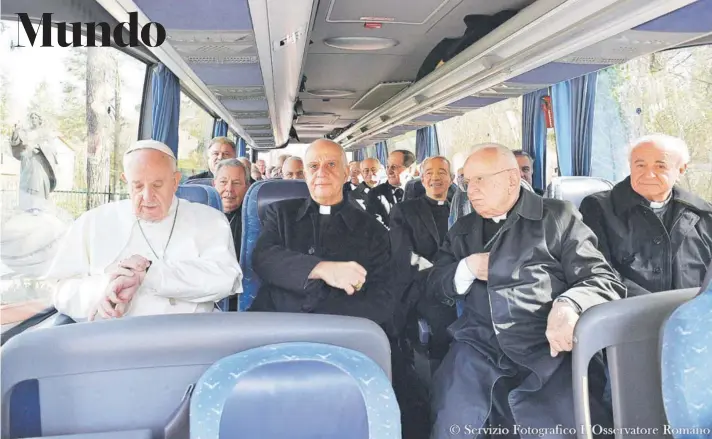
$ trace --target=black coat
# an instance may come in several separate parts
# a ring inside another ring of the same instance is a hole
[[[367,183],[361,182],[355,190],[348,191],[348,200],[354,203],[358,206],[363,210],[366,210],[366,204],[368,200],[368,194],[372,189],[365,184]]]
[[[201,173],[188,177],[186,180],[187,181],[198,179],[203,179],[208,178],[213,179],[214,177],[213,173],[208,170]]]
[[[387,227],[389,226],[389,222],[390,212],[397,201],[393,193],[392,186],[387,182],[374,187],[368,194],[366,204],[366,208],[367,212],[376,217]]]
[[[408,200],[395,205],[390,215],[390,236],[393,258],[398,265],[394,272],[401,276],[401,283],[404,287],[405,291],[401,306],[402,313],[399,317],[401,322],[405,321],[408,311],[414,306],[416,310],[416,317],[424,317],[431,327],[432,335],[432,341],[431,346],[436,357],[442,358],[450,340],[446,329],[457,317],[455,307],[427,297],[425,293],[425,286],[430,268],[418,272],[418,266],[411,266],[411,252],[426,259],[432,263],[445,236],[440,236],[430,205],[423,197],[412,200]],[[397,307],[396,314],[400,311]]]
[[[672,209],[672,227],[669,231],[649,207],[649,203],[632,189],[629,177],[610,190],[589,196],[582,201],[580,208],[584,220],[599,238],[599,249],[623,279],[631,296],[676,289],[700,287],[712,260],[712,205],[693,194],[675,186],[668,209]]]
[[[318,205],[310,199],[293,199],[270,204],[265,210],[262,230],[252,255],[252,267],[263,283],[250,309],[256,311],[298,312],[341,315],[367,318],[380,324],[390,321],[393,312],[394,300],[389,282],[391,277],[390,246],[387,232],[379,222],[351,203],[344,202],[333,218],[330,225],[321,235],[321,245],[315,241],[315,234],[319,220]],[[309,280],[308,276],[320,261],[355,261],[365,268],[368,274],[362,290],[349,297],[343,290],[331,287],[320,280]]]
[[[522,188],[519,201],[511,211],[499,232],[488,244],[483,242],[484,219],[474,212],[458,220],[448,233],[435,259],[435,265],[428,278],[429,293],[437,294],[449,304],[457,294],[454,285],[454,276],[460,260],[474,253],[490,252],[488,282],[475,280],[464,297],[464,313],[450,328],[455,341],[434,380],[433,412],[436,416],[435,437],[446,437],[449,425],[471,423],[475,428],[483,426],[492,405],[492,389],[497,378],[507,375],[501,359],[522,365],[532,373],[510,394],[511,409],[519,425],[561,424],[566,427],[574,427],[571,379],[571,356],[565,353],[551,358],[549,344],[545,334],[548,315],[554,299],[563,295],[576,302],[582,312],[595,305],[626,296],[625,287],[597,249],[595,235],[581,220],[580,215],[571,203],[544,198]],[[591,384],[597,383],[590,393],[593,422],[611,422],[601,402],[605,383],[603,364],[597,361],[590,370]],[[478,377],[478,385],[471,388],[472,374]],[[498,401],[507,401],[507,395],[495,394]]]

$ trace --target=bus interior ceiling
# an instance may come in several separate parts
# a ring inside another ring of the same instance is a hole
[[[257,150],[286,146],[294,127],[302,144],[327,136],[353,150],[513,97],[653,52],[709,40],[712,29],[712,0],[500,0],[360,0],[184,0],[167,7],[165,0],[99,0],[95,3],[72,0],[52,0],[50,11],[46,0],[4,0],[3,19],[23,11],[38,19],[44,12],[54,12],[53,20],[115,23],[128,21],[128,12],[139,11],[139,23],[158,22],[166,28],[168,37],[162,46],[134,48],[134,54],[146,60],[162,62],[174,72],[186,90]],[[490,15],[512,9],[520,12],[426,76],[415,82],[424,59],[442,39],[463,36],[466,15]]]

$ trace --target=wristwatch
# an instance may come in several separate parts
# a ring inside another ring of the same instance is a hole
[[[567,297],[565,297],[559,296],[561,297],[557,297],[554,301],[554,303],[565,303],[571,306],[580,314],[581,310],[578,304],[573,300]]]

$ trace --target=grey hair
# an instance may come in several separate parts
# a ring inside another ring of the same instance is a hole
[[[283,169],[287,164],[288,163],[293,161],[297,161],[303,164],[303,159],[297,156],[289,156],[284,162],[282,166]]]
[[[250,173],[242,162],[238,159],[234,158],[235,159],[229,159],[223,160],[218,163],[216,167],[214,179],[216,179],[221,169],[227,167],[234,167],[242,169],[246,180],[251,176],[251,171]]]
[[[650,143],[662,148],[667,151],[672,151],[676,152],[682,161],[682,165],[687,165],[691,160],[689,149],[685,141],[679,138],[663,134],[656,133],[654,134],[644,136],[634,141],[629,148],[629,161],[631,160],[633,151],[641,145]]]
[[[434,159],[439,159],[443,160],[447,163],[449,171],[451,178],[454,178],[454,175],[451,162],[444,156],[434,156],[426,158],[420,165],[419,168],[421,174],[425,173],[424,172],[425,165],[430,161]]]
[[[405,167],[410,167],[416,160],[416,156],[411,151],[407,150],[396,150],[389,153],[391,154],[396,153],[400,153],[402,154],[404,159],[404,163],[403,163]]]
[[[226,144],[230,146],[233,150],[234,151],[236,151],[236,147],[235,142],[233,142],[230,138],[223,136],[219,136],[211,139],[211,140],[209,144],[207,149],[206,147],[206,154],[208,150],[209,152],[210,147],[211,147],[216,144]]]

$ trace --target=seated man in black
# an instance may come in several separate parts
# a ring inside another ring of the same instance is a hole
[[[574,327],[580,314],[593,306],[626,296],[626,288],[596,247],[597,240],[571,203],[553,199],[545,199],[521,187],[519,166],[512,152],[502,145],[478,146],[465,163],[465,184],[474,212],[459,219],[449,231],[436,257],[427,282],[428,293],[438,294],[449,304],[458,296],[464,299],[463,315],[449,327],[454,340],[433,378],[432,393],[433,439],[477,437],[471,433],[485,427],[507,429],[509,434],[494,437],[534,437],[529,431],[546,431],[546,438],[571,438],[578,429],[574,421],[571,355]],[[603,400],[605,376],[602,360],[596,357],[589,366],[589,402],[592,424],[608,429],[612,427],[611,415]]]
[[[251,307],[250,311],[266,311],[332,314],[366,318],[382,325],[391,322],[395,300],[389,285],[391,273],[389,234],[378,221],[352,203],[344,201],[343,186],[348,174],[347,161],[343,148],[332,141],[321,139],[311,144],[305,153],[305,175],[311,198],[287,200],[271,204],[266,209],[262,232],[256,244],[252,257],[253,268],[262,281],[262,285]]]
[[[644,137],[635,142],[630,155],[630,176],[616,185],[612,190],[601,192],[587,197],[581,202],[580,209],[584,221],[597,235],[599,248],[612,266],[620,273],[628,289],[629,297],[668,290],[701,287],[712,259],[712,205],[701,198],[676,184],[686,170],[690,155],[686,144],[681,139],[659,134]]]
[[[513,152],[517,160],[519,167],[521,179],[525,181],[533,188],[534,192],[543,197],[544,192],[543,190],[534,188],[533,183],[533,169],[534,161],[530,154],[522,150],[515,150]]]
[[[426,194],[419,198],[405,201],[394,206],[390,216],[390,231],[391,245],[398,264],[395,272],[406,277],[410,283],[403,304],[396,309],[396,313],[403,312],[408,313],[407,320],[409,338],[417,340],[417,319],[423,316],[431,328],[430,359],[442,359],[447,351],[451,339],[446,329],[456,318],[456,310],[454,306],[445,305],[439,300],[428,299],[425,295],[425,284],[435,256],[447,233],[450,204],[447,198],[449,188],[452,182],[452,174],[449,161],[442,156],[427,158],[421,165],[421,175]]]
[[[229,222],[234,242],[237,257],[240,257],[242,229],[242,205],[247,191],[250,185],[249,174],[242,160],[238,159],[229,159],[217,163],[213,185],[221,197],[223,210]]]
[[[363,181],[353,190],[348,193],[349,199],[363,209],[366,210],[366,204],[368,200],[368,195],[371,190],[377,186],[377,175],[381,168],[380,162],[374,158],[367,158],[360,162],[360,173],[363,179]]]
[[[191,176],[187,180],[201,179],[206,178],[214,178],[218,162],[224,160],[236,158],[236,146],[234,142],[227,137],[214,137],[211,141],[207,151],[208,170],[204,172]]]
[[[387,175],[388,181],[375,187],[369,192],[366,204],[366,208],[369,213],[375,216],[388,228],[389,225],[390,212],[395,204],[404,201],[404,188],[405,182],[401,180],[401,174],[407,170],[415,161],[415,156],[412,152],[405,150],[397,150],[390,153],[388,157],[387,170]]]

